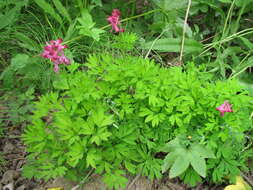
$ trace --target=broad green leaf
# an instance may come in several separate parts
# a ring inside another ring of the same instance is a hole
[[[114,116],[105,116],[100,126],[101,126],[101,127],[110,125],[114,122],[113,117]]]
[[[198,144],[193,144],[191,147],[191,151],[195,153],[193,154],[197,154],[204,158],[215,158],[215,156],[213,152],[207,148],[202,145]]]
[[[176,177],[180,175],[189,167],[190,163],[190,161],[187,155],[186,153],[186,155],[178,156],[171,168],[169,173],[169,177],[172,178]]]
[[[250,3],[252,3],[252,0],[236,0],[235,2],[236,6],[241,7],[246,6]],[[249,8],[249,10],[250,10],[250,9]]]
[[[70,23],[72,20],[68,12],[64,6],[62,4],[60,0],[53,0],[53,4],[54,3],[56,8],[62,16],[64,16]]]
[[[176,149],[181,148],[181,146],[179,142],[179,140],[180,139],[176,138],[172,140],[163,147],[160,149],[160,151],[165,152],[170,152]]]
[[[104,113],[104,108],[103,110],[102,106],[98,106],[98,108],[92,112],[91,118],[94,123],[98,126],[102,126],[101,125],[103,121],[105,116]]]
[[[55,80],[54,82],[53,80],[53,85],[55,89],[61,89],[59,90],[69,89],[69,87],[68,83],[67,78],[66,78],[62,75],[58,76]]]
[[[100,0],[91,0],[91,2],[95,4],[97,6],[103,7],[102,6],[102,1]]]
[[[4,15],[0,14],[0,29],[2,29],[9,25],[13,24],[14,23],[16,19],[15,19],[18,15],[19,13],[18,12],[20,9],[20,7],[15,6],[15,7],[11,9],[5,14]]]
[[[12,4],[18,6],[26,6],[28,4],[28,0],[21,0],[23,1],[17,0],[2,0],[0,3],[0,9],[3,7],[7,6]]]
[[[100,34],[106,32],[104,30],[96,28],[94,28],[91,30],[92,34],[91,36],[94,40],[99,41],[100,39]]]
[[[167,171],[172,165],[178,156],[179,155],[175,152],[171,152],[173,153],[169,153],[165,158],[163,161],[162,170],[163,173]]]
[[[81,18],[79,18],[77,19],[80,24],[81,24],[82,28],[88,29],[87,30],[92,28],[95,24],[92,19],[92,17],[87,9],[84,9],[81,14],[82,15]]]
[[[200,155],[193,154],[190,150],[189,155],[190,163],[193,168],[200,176],[205,177],[206,177],[206,165],[205,160],[204,158],[199,156]]]
[[[29,56],[25,54],[18,54],[13,58],[11,60],[11,67],[16,71],[26,66],[29,62]]]
[[[82,25],[80,25],[75,28],[79,29],[79,34],[90,37],[97,41],[101,40],[100,39],[100,34],[104,32],[104,30],[97,28],[93,27],[95,26],[95,24],[92,19],[92,17],[88,11],[87,9],[84,9],[82,13],[82,17],[77,19],[77,21]]]
[[[92,135],[94,131],[94,126],[92,126],[87,123],[88,124],[83,124],[79,132],[81,134],[88,135]]]
[[[89,152],[88,152],[86,160],[87,164],[87,166],[93,166],[91,167],[96,168],[96,163],[97,157],[96,159],[96,154],[95,154],[91,151]]]
[[[57,21],[61,24],[62,24],[62,20],[60,16],[58,15],[60,14],[57,14],[54,8],[48,3],[44,0],[34,0],[37,5],[41,8],[44,10],[42,11],[44,11],[50,15]]]
[[[179,38],[165,38],[154,41],[147,42],[140,47],[144,49],[149,49],[156,50],[162,52],[180,52],[181,46],[181,39]],[[186,39],[185,41],[184,52],[188,53],[197,52],[201,52],[202,50],[202,44],[192,39]]]
[[[187,4],[187,0],[177,0],[179,1],[175,0],[152,0],[154,3],[162,9],[166,10],[166,11],[185,8]]]

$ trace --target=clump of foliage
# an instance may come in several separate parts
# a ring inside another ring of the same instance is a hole
[[[4,94],[0,99],[1,103],[2,102],[2,107],[1,114],[2,116],[0,120],[0,136],[3,135],[5,129],[9,126],[17,126],[27,124],[30,119],[29,120],[29,115],[32,111],[33,110],[33,106],[32,102],[34,99],[33,90],[31,89],[23,93],[22,93],[18,91],[14,91],[14,90]]]
[[[19,89],[19,91],[23,91],[24,92],[28,90],[29,89],[35,89],[41,92],[51,90],[52,88],[52,82],[56,76],[54,75],[53,74],[53,70],[51,69],[49,64],[44,64],[42,60],[39,56],[32,57],[26,54],[17,54],[16,56],[11,59],[11,62],[9,66],[2,72],[0,76],[0,80],[2,81],[3,87],[6,90],[12,90]]]
[[[244,71],[251,72],[253,47],[251,35],[253,31],[249,17],[253,4],[252,0],[183,0],[177,1],[169,0],[131,1],[119,0],[115,1],[99,0],[55,0],[51,1],[45,0],[3,0],[0,4],[0,23],[1,45],[8,48],[0,51],[1,70],[0,81],[4,91],[0,99],[3,116],[0,120],[0,136],[6,128],[6,123],[19,126],[30,122],[30,115],[33,110],[31,125],[26,128],[23,137],[29,153],[27,164],[24,168],[24,176],[48,179],[63,176],[78,181],[87,173],[95,172],[101,175],[108,187],[118,189],[127,185],[127,174],[147,176],[152,179],[161,178],[163,173],[168,174],[170,178],[179,177],[186,183],[193,186],[203,180],[218,183],[237,175],[243,170],[247,170],[247,160],[252,157],[252,123],[251,119],[252,105],[252,77]],[[177,65],[190,60],[195,62],[182,67],[163,68],[161,65]],[[151,61],[129,55],[137,55],[155,58],[160,65]],[[53,73],[53,65],[41,57],[50,59],[54,64],[54,71],[58,72],[60,64],[65,63],[58,74]],[[240,86],[236,79],[239,75],[241,85],[249,90],[250,94]],[[184,55],[183,62],[178,63],[179,53]],[[188,21],[184,20],[189,9]],[[34,109],[33,100],[38,99]],[[182,48],[182,37],[186,37]],[[97,55],[89,56],[90,51]],[[42,45],[46,44],[43,54]]]
[[[253,128],[250,118],[252,98],[242,89],[236,80],[220,81],[214,82],[211,75],[196,67],[191,63],[184,69],[180,67],[164,68],[147,59],[124,55],[116,58],[110,54],[91,55],[86,63],[87,71],[78,70],[79,64],[75,63],[67,67],[67,71],[61,73],[55,87],[60,91],[43,95],[36,104],[36,109],[33,113],[31,125],[26,128],[23,138],[29,153],[27,164],[24,169],[24,176],[48,179],[62,176],[77,180],[85,173],[93,168],[96,173],[101,174],[108,187],[118,189],[125,186],[127,181],[126,174],[130,173],[134,175],[139,173],[152,179],[162,177],[162,173],[169,169],[170,177],[180,176],[187,183],[194,185],[204,177],[220,183],[225,177],[237,175],[245,166],[249,154],[245,148],[246,142],[245,134]],[[222,115],[215,109],[226,100],[232,104],[233,112]],[[230,164],[226,164],[228,160]]]

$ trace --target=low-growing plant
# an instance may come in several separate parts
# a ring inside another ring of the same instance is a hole
[[[247,155],[242,161],[238,160],[239,154],[244,155],[246,146],[245,133],[252,129],[250,115],[252,98],[240,86],[236,80],[220,81],[214,82],[211,75],[197,68],[190,62],[185,69],[181,67],[164,68],[147,59],[125,55],[116,57],[112,55],[91,55],[85,65],[87,71],[79,70],[80,64],[73,63],[67,67],[68,71],[62,71],[59,75],[59,81],[53,85],[60,91],[42,96],[36,104],[32,117],[32,124],[27,127],[23,136],[29,154],[27,163],[23,170],[26,177],[32,177],[48,179],[60,176],[78,180],[87,172],[93,169],[95,173],[102,175],[105,183],[111,188],[118,189],[127,185],[126,173],[135,175],[139,173],[152,179],[162,177],[162,171],[170,170],[170,177],[180,176],[184,181],[193,185],[205,177],[217,182],[221,181],[228,176],[237,175],[246,163]],[[215,177],[217,172],[217,165],[221,164],[225,157],[220,156],[225,145],[238,149],[226,149],[226,154],[234,164],[235,170],[219,169],[219,178]],[[164,160],[165,153],[169,153]]]
[[[2,136],[3,135],[5,130],[10,126],[12,126],[16,127],[22,125],[27,125],[30,119],[29,120],[29,115],[32,111],[33,109],[34,91],[33,89],[30,89],[25,92],[24,93],[17,90],[16,91],[14,90],[6,92],[0,99],[1,103],[1,109],[0,113],[2,117],[0,119],[0,136]]]
[[[3,87],[4,89],[9,90],[15,90],[19,89],[20,93],[22,91],[24,92],[29,89],[33,89],[32,88],[41,92],[51,90],[52,88],[52,83],[56,76],[48,63],[44,63],[42,59],[38,56],[36,56],[32,57],[26,54],[16,54],[11,60],[11,64],[7,67],[5,69],[1,74],[0,77],[1,82],[2,80]]]

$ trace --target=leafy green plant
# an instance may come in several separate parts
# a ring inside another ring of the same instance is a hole
[[[0,11],[1,9],[0,18],[0,30],[10,26],[14,24],[17,20],[20,15],[21,8],[28,5],[28,0],[20,1],[16,0],[12,1],[6,0],[4,0],[0,2]]]
[[[79,34],[86,36],[91,37],[95,40],[98,41],[100,40],[100,34],[104,32],[104,30],[97,28],[94,27],[95,23],[93,22],[92,18],[87,9],[84,9],[81,14],[82,15],[81,17],[77,19],[80,24],[80,26],[77,26],[77,29],[79,29]]]
[[[3,87],[10,90],[14,89],[18,87],[20,91],[25,91],[29,89],[33,88],[42,92],[45,91],[52,89],[52,82],[56,77],[52,70],[48,64],[43,63],[42,58],[38,57],[30,57],[29,55],[25,54],[17,54],[11,59],[11,63],[3,72],[0,76],[0,80],[3,81]]]
[[[86,65],[87,71],[79,70],[80,64],[75,63],[67,67],[68,71],[59,74],[59,81],[53,85],[61,91],[42,96],[36,104],[32,119],[32,124],[27,127],[23,136],[29,154],[27,164],[23,170],[26,177],[32,177],[48,179],[62,176],[77,180],[86,172],[91,170],[103,176],[104,182],[111,188],[125,187],[127,181],[126,174],[130,172],[133,176],[139,173],[152,179],[161,177],[162,166],[164,171],[171,167],[170,176],[174,177],[180,175],[185,181],[194,184],[202,177],[211,177],[214,168],[208,166],[209,160],[216,160],[222,144],[230,142],[241,147],[245,147],[245,133],[251,129],[251,122],[249,118],[252,107],[250,103],[252,100],[242,88],[236,80],[212,82],[213,76],[197,68],[191,63],[184,69],[180,67],[163,68],[149,60],[125,55],[119,56],[105,54],[90,56]],[[227,100],[233,104],[233,113],[227,113],[222,117],[215,108]],[[168,147],[165,152],[169,152],[168,156],[164,159],[157,157],[163,147]],[[192,140],[178,138],[182,135],[193,136]],[[183,155],[185,159],[183,167],[178,164]],[[191,181],[189,176],[194,176],[195,181]],[[193,156],[198,158],[194,161]],[[197,165],[196,161],[202,162]]]
[[[3,135],[3,131],[9,126],[21,126],[26,124],[30,122],[29,114],[31,113],[33,109],[33,105],[32,101],[34,100],[34,91],[32,88],[23,93],[17,90],[16,91],[14,90],[6,92],[1,98],[0,101],[2,102],[2,106],[1,115],[3,116],[0,121],[0,127],[2,131],[0,129],[0,135]]]
[[[112,45],[110,45],[114,48],[115,48],[125,51],[130,51],[134,49],[135,44],[137,40],[138,39],[136,34],[135,33],[123,32],[125,33],[120,33],[120,34],[114,37],[114,41]]]
[[[200,176],[205,177],[206,177],[206,163],[205,158],[215,158],[214,154],[209,150],[202,145],[197,143],[191,143],[187,142],[187,144],[181,143],[179,142],[184,142],[183,140],[178,137],[168,143],[162,150],[164,152],[168,152],[169,154],[165,157],[163,166],[162,167],[163,172],[164,172],[169,168],[171,167],[170,172],[170,177],[173,178],[180,175],[184,172],[191,166]]]

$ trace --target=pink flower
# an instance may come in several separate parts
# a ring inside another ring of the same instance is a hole
[[[227,112],[233,112],[232,107],[231,103],[230,105],[228,101],[224,101],[224,103],[218,107],[217,106],[216,110],[220,111],[220,115],[223,116],[224,116],[224,113]]]
[[[54,72],[57,73],[59,72],[59,65],[58,64],[54,64]]]
[[[120,32],[124,32],[124,29],[121,28],[117,25],[120,25],[120,11],[118,9],[115,9],[112,11],[112,15],[108,17],[107,16],[107,21],[111,24],[112,28],[112,31],[113,29],[116,33]]]
[[[59,64],[63,64],[68,65],[70,64],[70,60],[64,55],[64,51],[63,50],[68,47],[66,45],[62,45],[63,40],[59,38],[60,39],[55,40],[51,40],[50,43],[47,42],[43,52],[41,55],[43,58],[51,60],[54,64],[54,70],[57,74],[59,70]]]

